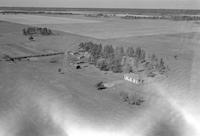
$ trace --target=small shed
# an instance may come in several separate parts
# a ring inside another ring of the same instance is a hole
[[[141,84],[145,81],[144,80],[141,75],[134,73],[127,73],[129,74],[124,74],[124,80],[131,82],[135,84]]]
[[[31,35],[29,38],[29,40],[34,41],[34,37]]]

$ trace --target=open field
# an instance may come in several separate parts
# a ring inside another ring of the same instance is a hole
[[[0,21],[1,20],[17,23],[22,24],[32,25],[37,24],[66,24],[70,23],[74,24],[79,23],[97,23],[100,21],[95,21],[79,19],[68,18],[58,17],[43,16],[37,15],[20,15],[22,14],[18,15],[2,15],[1,13],[0,17]]]
[[[87,136],[173,136],[200,136],[199,125],[200,118],[199,99],[200,95],[199,91],[200,87],[198,82],[200,77],[199,66],[199,25],[196,25],[191,22],[183,22],[142,20],[132,21],[113,18],[105,19],[97,19],[93,21],[85,17],[77,18],[64,18],[56,20],[55,16],[51,18],[42,16],[23,15],[24,20],[20,20],[18,15],[8,19],[0,17],[0,18],[14,23],[0,21],[0,57],[6,54],[14,57],[26,55],[34,55],[56,51],[54,52],[69,50],[77,45],[81,42],[89,41],[116,46],[126,46],[141,47],[151,53],[155,53],[163,57],[170,68],[170,71],[167,79],[162,81],[157,81],[142,88],[139,88],[132,84],[126,82],[102,92],[95,89],[95,84],[100,81],[105,81],[112,82],[123,79],[121,74],[105,73],[91,66],[85,69],[75,70],[66,64],[64,74],[60,74],[57,69],[63,67],[63,56],[46,59],[39,59],[36,61],[24,61],[8,62],[0,61],[0,135],[5,136],[76,136],[82,135]],[[65,32],[55,31],[56,35],[46,36],[36,36],[35,41],[31,41],[26,37],[22,35],[22,28],[27,27],[26,25],[32,25],[46,26],[56,30],[61,30]],[[118,93],[123,90],[135,92],[139,92],[144,96],[146,100],[142,106],[132,106],[125,103],[120,100]],[[174,60],[174,55],[178,55],[178,59]],[[51,59],[56,60],[55,63],[50,63]],[[27,24],[24,25],[15,23],[22,23]]]
[[[102,39],[118,38],[123,37],[141,36],[150,35],[172,34],[177,33],[198,32],[199,30],[199,25],[192,22],[179,21],[157,20],[125,20],[117,18],[113,19],[99,19],[93,20],[89,19],[86,17],[82,17],[82,19],[66,17],[60,17],[32,15],[0,15],[0,19],[3,20],[18,23],[24,24],[35,25],[39,26],[46,27],[57,30],[86,36]]]
[[[126,37],[152,35],[171,34],[176,33],[180,33],[195,32],[199,31],[199,27],[198,25],[191,22],[179,22],[163,20],[135,20],[131,21],[127,20],[117,19],[110,20],[102,19],[101,23],[81,24],[60,24],[62,25],[50,24],[46,25],[46,24],[39,26],[45,26],[53,29],[72,33],[102,39],[118,38],[122,37]]]

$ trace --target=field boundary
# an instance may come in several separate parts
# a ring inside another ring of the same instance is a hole
[[[15,57],[11,57],[7,55],[4,59],[4,60],[8,61],[12,61],[25,59],[32,58],[46,57],[51,56],[62,55],[65,53],[63,52],[58,52],[56,53],[50,53],[46,54],[32,55],[25,56]]]

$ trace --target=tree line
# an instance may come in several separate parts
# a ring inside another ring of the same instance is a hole
[[[125,73],[136,72],[141,68],[139,67],[143,66],[142,68],[147,70],[150,71],[159,71],[160,73],[164,72],[165,69],[166,71],[166,67],[163,58],[158,59],[155,54],[153,54],[149,57],[147,57],[146,51],[138,46],[135,50],[132,46],[126,48],[122,47],[118,47],[114,48],[112,45],[108,45],[102,46],[102,44],[98,44],[91,42],[87,42],[83,43],[80,43],[78,47],[82,49],[86,52],[90,53],[90,56],[88,60],[89,62],[99,68],[100,70],[105,71],[112,71],[116,73],[126,72]]]
[[[140,16],[134,15],[136,16],[130,15],[128,15],[120,18],[125,19],[131,19],[129,20],[134,19],[163,19],[167,20],[182,21],[193,21],[197,20],[196,21],[200,20],[200,16],[192,15],[165,15],[159,16],[161,15],[150,16],[146,15],[148,16]]]
[[[52,29],[49,29],[45,27],[46,28],[36,27],[30,27],[22,29],[23,35],[29,35],[38,34],[45,35],[49,35],[53,34],[51,30]]]

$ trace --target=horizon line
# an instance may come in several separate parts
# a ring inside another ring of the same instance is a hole
[[[140,10],[144,9],[147,10],[145,9],[150,10],[200,10],[200,7],[199,9],[187,8],[141,8],[143,7],[139,8],[132,8],[120,7],[122,8],[116,7],[118,8],[112,7],[61,7],[57,6],[59,7],[44,6],[40,7],[41,6],[0,6],[0,8],[49,8],[54,9],[52,8],[67,9],[121,9],[134,10],[132,9]]]

